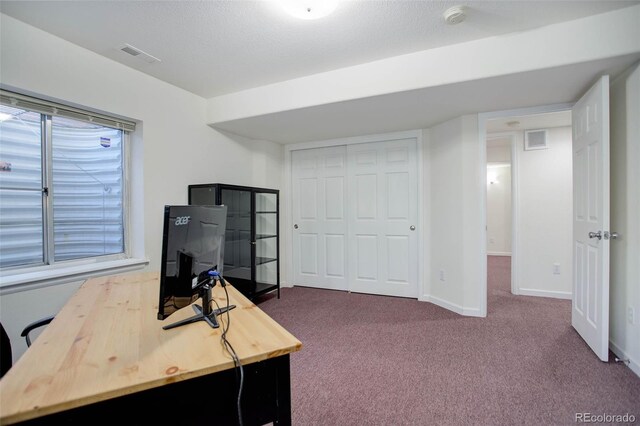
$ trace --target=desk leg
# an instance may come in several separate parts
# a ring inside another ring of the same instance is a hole
[[[290,356],[287,354],[274,359],[277,363],[277,377],[276,381],[277,403],[277,411],[274,425],[290,426],[292,424],[291,409],[291,395],[290,372]]]

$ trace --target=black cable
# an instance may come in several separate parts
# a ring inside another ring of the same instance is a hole
[[[231,355],[234,362],[234,370],[236,382],[236,387],[240,389],[240,382],[239,369],[237,368],[236,361],[230,351],[228,351]],[[223,321],[221,317],[219,319],[219,324],[220,322],[223,326],[223,331],[225,322]],[[221,340],[224,348],[225,345],[224,340]],[[216,301],[216,306],[219,310],[220,308]]]
[[[236,371],[239,370],[240,376],[238,387],[237,404],[237,410],[239,426],[243,425],[241,406],[241,398],[243,387],[244,376],[243,367],[231,343],[227,340],[226,335],[230,326],[230,316],[229,311],[230,301],[228,292],[225,285],[222,285],[225,292],[227,302],[226,311],[226,322],[222,320],[222,314],[220,317],[220,321],[222,324],[223,331],[221,337],[223,344],[233,360]],[[212,298],[218,309],[220,308],[217,302]]]
[[[239,425],[242,426],[243,422],[242,420],[241,403],[241,398],[243,387],[244,376],[243,367],[231,343],[227,340],[226,335],[230,326],[230,316],[229,311],[230,301],[228,293],[226,286],[223,286],[225,293],[227,301],[227,307],[226,312],[227,316],[227,320],[226,324],[221,320],[223,323],[223,329],[222,338],[224,342],[227,347],[227,350],[231,353],[234,360],[234,364],[240,372],[240,380],[237,399],[237,404]]]

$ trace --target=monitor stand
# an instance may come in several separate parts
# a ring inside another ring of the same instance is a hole
[[[197,304],[192,305],[196,315],[163,327],[164,331],[170,329],[184,325],[200,321],[204,321],[209,324],[213,328],[219,328],[219,324],[216,317],[221,314],[236,307],[235,305],[230,305],[227,307],[216,309],[211,309],[212,297],[212,288],[210,284],[206,284],[201,287],[199,292],[204,306],[196,305]]]

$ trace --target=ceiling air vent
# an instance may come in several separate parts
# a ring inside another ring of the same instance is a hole
[[[157,58],[133,46],[128,44],[124,44],[124,45],[118,49],[132,56],[139,58],[148,63],[160,62],[160,59]]]
[[[525,141],[524,150],[530,150],[547,149],[547,132],[546,128],[541,130],[525,130]]]

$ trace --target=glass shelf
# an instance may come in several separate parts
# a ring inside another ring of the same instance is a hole
[[[263,239],[271,238],[275,238],[278,236],[274,234],[257,234],[256,236],[256,240]]]
[[[256,257],[256,265],[261,265],[277,261],[277,259],[276,258],[262,257]]]
[[[273,290],[274,285],[273,284],[257,282],[256,285],[255,293],[256,295],[260,295],[268,292]]]

